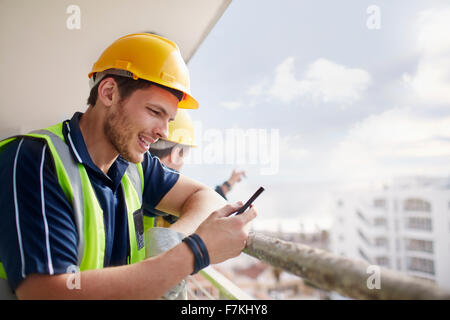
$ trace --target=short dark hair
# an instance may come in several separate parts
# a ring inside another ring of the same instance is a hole
[[[152,155],[157,157],[160,159],[162,159],[169,155],[172,151],[175,146],[170,147],[165,149],[154,149],[150,148],[150,150],[149,150]]]
[[[157,157],[160,159],[162,159],[166,157],[171,154],[174,150],[174,148],[180,149],[179,150],[179,155],[182,156],[183,156],[184,152],[184,147],[177,144],[176,144],[171,147],[163,149],[152,149],[150,145],[150,150],[149,150],[152,155]]]
[[[170,92],[180,101],[183,97],[183,92],[170,88],[164,86],[159,84],[142,79],[135,80],[127,77],[115,75],[108,75],[103,78],[109,77],[113,78],[117,84],[120,96],[122,101],[129,97],[134,91],[147,88],[153,85],[160,87]],[[98,88],[101,82],[100,80],[90,91],[90,94],[87,100],[87,104],[93,107],[96,104],[98,96]]]

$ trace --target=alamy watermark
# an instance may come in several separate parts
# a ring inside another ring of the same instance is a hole
[[[67,29],[72,30],[80,30],[81,28],[81,10],[79,6],[77,5],[69,5],[66,9],[66,13],[69,14],[69,15],[66,21],[66,25]]]
[[[261,175],[273,175],[277,174],[279,170],[280,148],[280,136],[279,129],[265,129],[253,128],[249,129],[231,128],[222,130],[218,129],[210,129],[204,130],[201,121],[194,121],[194,127],[196,128],[195,141],[196,147],[192,149],[189,155],[185,160],[185,164],[204,165],[215,164],[219,165],[252,166],[257,166]]]
[[[72,290],[80,290],[81,288],[81,275],[79,266],[74,265],[70,265],[66,270],[66,271],[69,275],[66,281],[66,285],[67,289]]]
[[[366,13],[369,15],[366,22],[366,25],[369,30],[377,30],[381,29],[381,11],[379,6],[375,5],[371,5],[366,9]]]
[[[367,288],[370,290],[377,289],[381,289],[381,269],[379,266],[375,265],[371,265],[367,267],[366,272],[368,274],[370,274],[366,282]]]

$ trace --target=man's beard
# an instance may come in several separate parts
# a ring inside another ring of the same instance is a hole
[[[115,112],[109,114],[106,119],[104,127],[104,132],[109,141],[114,147],[119,154],[126,160],[133,163],[138,163],[142,162],[143,158],[142,154],[137,155],[132,153],[130,149],[131,146],[129,145],[133,143],[133,127],[131,122],[124,112],[123,103],[119,101],[118,107]]]

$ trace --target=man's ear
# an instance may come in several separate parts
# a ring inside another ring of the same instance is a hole
[[[178,165],[180,164],[180,160],[182,159],[183,155],[182,153],[183,149],[179,146],[175,146],[172,150],[172,151],[169,155],[169,160],[171,164]]]
[[[168,167],[172,167],[174,158],[173,157],[173,149],[172,152],[171,152],[167,155],[167,159]]]
[[[98,87],[98,99],[104,106],[109,107],[113,104],[115,96],[116,95],[118,94],[117,89],[118,91],[117,84],[115,81],[112,77],[106,77],[105,79],[101,80],[101,81]]]

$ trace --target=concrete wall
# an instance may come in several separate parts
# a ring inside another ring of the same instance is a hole
[[[45,127],[68,118],[76,111],[84,111],[89,91],[87,74],[95,61],[104,49],[117,38],[128,33],[152,31],[167,37],[178,44],[186,61],[191,57],[225,10],[231,0],[133,0],[129,1],[115,0],[38,0],[0,0],[0,139],[11,135]],[[71,5],[77,5],[80,10],[80,29],[76,28],[75,11],[66,12]]]

